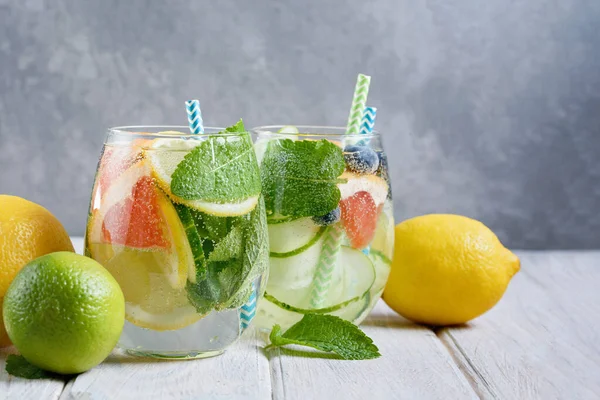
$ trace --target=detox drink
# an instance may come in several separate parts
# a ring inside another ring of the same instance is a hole
[[[388,277],[393,249],[394,221],[387,162],[379,134],[347,135],[344,128],[296,126],[270,126],[253,129],[257,137],[255,147],[260,165],[263,195],[265,199],[270,247],[270,271],[265,297],[260,301],[257,320],[260,326],[269,329],[276,323],[285,328],[300,320],[306,313],[332,314],[358,324],[367,316],[381,295]]]
[[[118,346],[132,353],[165,358],[185,358],[209,356],[220,353],[238,338],[254,315],[256,300],[264,293],[268,263],[268,239],[264,203],[260,190],[260,175],[250,136],[241,122],[225,130],[207,127],[202,135],[184,134],[186,127],[131,127],[110,129],[98,166],[90,207],[85,240],[85,254],[101,263],[115,278],[123,291],[126,303],[126,324]]]

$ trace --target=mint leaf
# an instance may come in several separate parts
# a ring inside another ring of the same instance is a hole
[[[322,351],[335,353],[345,360],[360,360],[377,358],[381,356],[378,349],[370,338],[356,326],[350,322],[335,316],[329,315],[305,314],[302,320],[290,327],[285,333],[281,333],[281,328],[278,324],[274,326],[269,337],[271,344],[267,348],[293,344],[311,347]]]
[[[240,135],[228,136],[214,136],[202,141],[202,143],[189,152],[178,165],[172,175],[171,188],[173,194],[187,200],[199,200],[218,203],[234,203],[260,194],[260,175],[250,136],[245,133]],[[245,132],[241,119],[236,125],[227,128],[225,132]]]
[[[227,261],[233,259],[240,259],[243,251],[243,235],[241,227],[235,225],[221,241],[214,246],[214,248],[209,257],[209,262]]]
[[[48,379],[55,378],[57,375],[42,369],[29,363],[23,356],[10,354],[7,358],[5,369],[7,373],[16,377],[28,379]]]
[[[227,234],[229,229],[237,224],[239,220],[239,217],[224,217],[211,215],[194,209],[190,209],[196,227],[201,237],[209,239],[216,242],[224,238]]]
[[[341,196],[337,184],[343,182],[339,177],[345,169],[345,164],[342,150],[336,145],[327,140],[311,141],[306,140],[296,141],[289,139],[283,139],[270,142],[261,165],[261,178],[264,196],[268,215],[278,214],[284,216],[301,217],[325,215],[337,207]]]
[[[226,128],[224,132],[219,132],[222,133],[228,132],[231,133],[242,133],[246,132],[246,130],[242,119],[240,119],[237,123],[231,126]]]

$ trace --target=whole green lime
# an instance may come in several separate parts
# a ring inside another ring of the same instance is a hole
[[[31,363],[46,370],[64,374],[80,373],[89,370],[104,360],[115,346],[123,329],[125,307],[123,294],[118,284],[109,272],[97,262],[89,258],[69,252],[56,252],[37,258],[26,265],[16,276],[5,295],[3,307],[4,321],[9,337],[22,355]]]

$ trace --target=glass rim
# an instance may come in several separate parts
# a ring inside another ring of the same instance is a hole
[[[204,127],[205,131],[204,133],[196,134],[189,132],[189,126],[185,125],[126,125],[122,126],[117,126],[108,128],[108,133],[111,134],[127,136],[138,137],[167,138],[194,138],[216,136],[224,137],[239,136],[245,134],[250,134],[249,130],[242,132],[236,132],[218,133],[225,131],[226,128],[222,127]]]
[[[269,125],[254,127],[249,130],[252,132],[261,135],[280,135],[284,137],[289,136],[323,136],[344,137],[359,136],[363,138],[375,138],[381,136],[379,131],[375,130],[367,134],[346,134],[347,127],[341,126],[301,125],[288,124],[286,125]],[[292,126],[298,129],[300,133],[282,132],[277,131],[281,129],[288,126]]]

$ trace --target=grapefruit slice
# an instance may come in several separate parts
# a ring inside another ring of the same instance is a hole
[[[172,246],[165,236],[165,221],[158,203],[158,194],[151,177],[143,175],[134,185],[130,194],[121,201],[113,205],[105,214],[102,225],[103,242],[120,245],[132,248],[146,249],[151,248],[168,249]]]
[[[151,170],[146,166],[146,162],[142,161],[133,165],[120,175],[111,185],[100,201],[101,205],[99,209],[92,211],[88,231],[89,243],[107,244],[115,248],[124,248],[145,251],[158,251],[174,255],[175,260],[167,263],[163,263],[165,277],[174,288],[181,288],[185,286],[189,267],[193,268],[193,259],[190,247],[185,234],[185,230],[178,217],[176,210],[164,193],[155,186],[153,179],[149,175]]]
[[[373,239],[375,235],[377,226],[378,216],[381,211],[382,205],[378,207],[370,194],[365,191],[360,191],[349,197],[340,201],[341,214],[341,218],[343,225],[352,247],[356,249],[365,249]]]
[[[130,167],[143,159],[143,154],[142,149],[148,141],[144,139],[136,139],[128,143],[112,144],[105,145],[98,166],[97,177],[94,189],[92,209],[99,209],[99,201],[112,183],[123,173]]]

